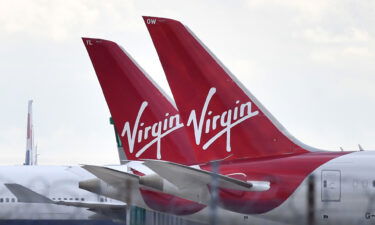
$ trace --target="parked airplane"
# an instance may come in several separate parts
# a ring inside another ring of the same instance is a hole
[[[157,159],[165,159],[187,165],[197,164],[193,146],[189,140],[176,108],[168,98],[160,89],[123,49],[115,43],[107,40],[88,38],[82,38],[96,72],[116,127],[116,130],[120,131],[120,137],[128,159],[133,160],[126,165],[135,170],[133,174],[96,166],[82,166],[99,178],[80,182],[80,188],[147,209],[177,215],[196,222],[209,222],[211,210],[207,206],[209,202],[209,196],[208,189],[202,188],[202,184],[189,178],[185,180],[195,187],[181,188],[156,174],[146,166],[134,160],[142,158]],[[220,184],[229,188],[259,191],[269,188],[269,182],[253,182],[254,186],[250,187],[248,183],[220,175]],[[235,212],[224,210],[225,213],[220,213],[220,220],[226,224],[235,224],[243,220],[242,215]],[[257,218],[251,218],[251,221],[261,224],[281,224],[277,222],[267,221]],[[205,179],[210,179],[210,174],[205,174]],[[178,172],[178,167],[174,167]],[[189,171],[193,175],[194,171]]]
[[[84,224],[88,225],[95,224],[114,224],[123,223],[127,219],[126,224],[130,223],[130,213],[138,215],[132,217],[132,221],[137,223],[144,222],[147,217],[147,224],[171,224],[175,225],[186,224],[186,222],[177,217],[150,211],[144,211],[137,209],[128,207],[122,202],[117,201],[98,194],[79,189],[79,183],[83,180],[88,180],[95,183],[97,179],[95,180],[93,175],[80,167],[76,166],[35,166],[36,159],[32,165],[26,168],[18,166],[0,167],[0,183],[4,183],[4,188],[0,184],[0,204],[3,204],[3,210],[0,210],[0,224],[7,224],[11,223],[24,224]],[[124,166],[106,166],[116,171],[127,171],[128,167],[123,164],[129,163],[122,148],[122,144],[116,129],[115,130],[116,139],[120,163]],[[33,137],[32,108],[32,101],[29,101],[27,143],[27,157],[32,155]],[[143,218],[137,214],[143,213]],[[26,159],[30,162],[31,157]],[[112,118],[110,123],[113,124]]]
[[[227,190],[220,190],[220,206],[229,210],[249,214],[261,214],[265,218],[272,218],[278,221],[301,221],[308,218],[306,208],[307,204],[305,195],[297,196],[307,191],[307,176],[313,175],[316,181],[315,210],[315,220],[317,224],[331,223],[350,224],[370,224],[374,222],[368,217],[373,214],[373,204],[370,198],[373,194],[375,189],[374,177],[366,171],[372,167],[371,158],[375,156],[372,152],[327,152],[305,145],[289,134],[261,104],[197,38],[189,29],[177,21],[161,18],[144,17],[144,19],[158,54],[182,118],[195,144],[202,147],[196,156],[204,161],[226,158],[232,159],[221,162],[220,168],[222,175],[235,172],[246,174],[246,180],[252,179],[267,180],[271,182],[271,187],[268,191],[256,193],[248,192],[236,192],[237,196]],[[289,210],[295,202],[297,210]],[[354,186],[359,183],[365,184],[360,188]],[[195,91],[193,96],[187,93]],[[345,165],[341,162],[350,162]]]
[[[93,223],[115,224],[112,220],[121,221],[125,219],[125,204],[78,188],[79,182],[86,179],[93,179],[92,175],[84,170],[79,166],[1,166],[0,171],[1,183],[5,185],[0,185],[0,205],[2,205],[0,212],[0,222],[13,222],[29,224],[32,222],[38,223],[45,222],[53,223],[56,219],[59,224],[71,224],[72,220],[76,224],[91,224],[89,220]],[[113,168],[119,169],[119,165]]]
[[[143,165],[155,172],[137,171],[133,174],[92,166],[83,167],[101,179],[101,185],[106,184],[111,188],[103,189],[108,195],[116,193],[113,197],[122,201],[143,204],[147,207],[196,219],[205,222],[209,221],[208,202],[212,201],[209,195],[217,186],[219,195],[217,216],[219,224],[269,224],[270,219],[275,223],[294,224],[373,224],[375,219],[374,205],[372,200],[375,190],[375,178],[372,174],[374,153],[365,151],[355,152],[334,152],[324,151],[305,145],[289,134],[286,130],[261,104],[196,37],[189,29],[177,21],[165,18],[143,17],[147,26],[165,72],[180,114],[179,123],[169,122],[169,115],[176,115],[174,111],[170,111],[164,104],[156,105],[158,110],[164,113],[165,121],[158,117],[143,117],[150,100],[146,98],[130,104],[140,107],[127,116],[118,111],[115,115],[112,103],[120,105],[125,103],[124,94],[118,93],[106,98],[117,129],[122,131],[121,136],[127,156],[139,159],[146,159]],[[112,90],[112,94],[121,90],[117,82],[117,74],[121,73],[126,77],[126,69],[118,64],[119,58],[127,55],[104,41],[96,40],[85,43],[105,94],[105,89]],[[185,153],[193,152],[192,163],[188,163],[181,160],[179,147],[175,152],[170,148],[164,147],[164,140],[170,139],[176,132],[167,132],[172,128],[185,131],[189,136],[191,148],[185,148]],[[131,87],[140,95],[152,96],[158,94],[146,82],[139,72],[128,78]],[[219,173],[213,173],[212,161],[219,164]],[[153,151],[154,155],[142,155],[146,150]],[[212,187],[213,179],[218,184]],[[107,63],[96,64],[102,60]],[[178,157],[173,159],[174,152]],[[126,190],[132,194],[127,196]]]
[[[18,224],[36,224],[45,223],[52,224],[56,223],[61,224],[118,224],[113,221],[125,221],[125,204],[106,197],[77,188],[80,181],[94,178],[95,177],[79,166],[37,166],[37,160],[36,149],[34,144],[32,110],[32,99],[28,104],[27,136],[26,155],[24,166],[0,166],[0,224],[8,224],[14,222]],[[118,170],[126,170],[126,166],[111,166]],[[124,161],[123,154],[119,154],[120,161]]]

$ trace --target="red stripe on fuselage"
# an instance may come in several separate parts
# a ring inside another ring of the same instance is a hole
[[[270,190],[261,192],[250,192],[219,189],[219,200],[221,207],[231,211],[247,214],[258,214],[267,212],[275,208],[280,205],[291,196],[300,185],[305,178],[320,166],[337,157],[350,153],[351,152],[312,152],[310,153],[300,154],[282,157],[271,157],[256,159],[247,159],[228,161],[223,161],[220,166],[219,170],[221,174],[225,174],[242,173],[246,174],[248,181],[270,181]],[[206,165],[201,169],[211,170],[210,166]]]
[[[144,189],[140,189],[143,199],[147,205],[149,207],[154,210],[162,212],[169,213],[176,215],[188,215],[193,214],[201,210],[206,207],[205,205],[195,202],[167,194],[153,191]]]
[[[269,181],[271,189],[261,192],[239,191],[224,189],[219,189],[219,204],[223,209],[245,214],[256,214],[265,213],[277,207],[287,200],[296,190],[300,186],[304,179],[320,166],[331,160],[352,152],[313,152],[309,153],[261,158],[253,159],[241,159],[224,161],[220,162],[219,170],[220,174],[228,175],[241,173],[246,174],[246,181]],[[178,215],[187,215],[195,213],[206,207],[204,205],[171,195],[153,191],[141,189],[142,196],[147,205],[152,209],[163,212]],[[211,165],[201,165],[201,169],[211,171]],[[234,178],[241,179],[242,175]]]

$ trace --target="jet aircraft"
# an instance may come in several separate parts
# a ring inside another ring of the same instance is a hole
[[[375,179],[372,174],[374,153],[366,151],[335,152],[321,150],[302,143],[290,134],[271,114],[229,71],[188,28],[178,21],[165,18],[143,17],[170,85],[178,111],[168,99],[118,45],[107,40],[84,38],[83,40],[94,67],[123,145],[132,171],[124,172],[98,166],[82,166],[97,177],[96,183],[80,182],[81,187],[97,193],[100,187],[100,193],[125,202],[154,210],[178,215],[192,220],[209,223],[212,197],[212,191],[218,189],[217,210],[218,224],[332,224],[374,224],[375,213],[372,200],[375,189]],[[313,198],[306,198],[311,190]],[[218,165],[217,172],[213,165]]]

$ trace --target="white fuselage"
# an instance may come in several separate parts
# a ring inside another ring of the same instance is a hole
[[[0,166],[0,220],[87,220],[100,218],[101,216],[84,208],[41,203],[26,203],[18,202],[17,198],[10,192],[4,184],[9,183],[14,183],[22,185],[32,190],[53,200],[60,201],[65,201],[91,203],[109,203],[115,201],[100,195],[83,190],[78,187],[79,181],[95,178],[94,176],[85,170],[78,166]]]
[[[314,213],[312,215],[314,224],[318,225],[335,224],[347,225],[360,224],[375,224],[375,202],[373,201],[375,197],[375,165],[375,152],[367,151],[360,151],[347,154],[340,156],[321,165],[306,177],[290,197],[277,207],[263,214],[243,214],[223,209],[218,206],[216,214],[218,224],[238,224],[261,225],[292,224],[297,225],[308,224],[310,202],[308,200],[308,193],[309,187],[308,177],[313,175],[314,179],[313,192],[311,192],[314,204],[312,209]],[[184,217],[197,221],[208,223],[211,214],[209,206],[198,212]],[[142,207],[148,208],[146,203],[143,201],[142,194],[137,190],[133,190],[131,194],[132,198],[132,202]],[[116,198],[116,196],[110,193],[110,197]]]
[[[361,151],[344,155],[334,159],[320,166],[312,174],[314,178],[314,192],[312,192],[314,201],[313,212],[313,225],[325,225],[329,224],[336,225],[366,225],[375,224],[375,157],[375,152],[369,151]],[[296,225],[309,224],[309,208],[312,204],[308,200],[308,191],[312,189],[307,187],[310,185],[307,177],[295,191],[285,202],[276,208],[264,214],[245,215],[220,209],[217,214],[219,218],[218,220],[220,224],[257,224],[261,225],[284,224]],[[196,214],[202,216],[202,211]]]
[[[343,225],[364,224],[375,224],[375,204],[373,200],[375,196],[375,176],[373,172],[375,168],[375,152],[363,151],[348,154],[338,157],[320,166],[309,175],[314,175],[314,190],[313,194],[314,202],[314,224],[339,224]],[[83,208],[36,203],[18,203],[14,195],[2,184],[7,183],[17,183],[33,190],[54,200],[93,202],[109,202],[114,200],[78,188],[78,182],[96,177],[80,167],[76,166],[1,166],[0,171],[0,205],[4,205],[0,211],[0,219],[4,220],[15,219],[87,219],[94,218],[96,214]],[[307,224],[309,202],[308,201],[308,176],[288,199],[279,206],[267,213],[248,215],[234,212],[217,207],[218,224],[257,224],[261,225],[292,224],[298,225]],[[209,222],[210,208],[206,206],[203,210],[185,217],[196,221]],[[132,197],[132,203],[148,209],[147,205],[143,200],[142,195],[138,190],[134,190],[129,193]],[[111,167],[124,171],[126,166]],[[104,190],[102,194],[111,197],[117,197],[114,195],[107,195]]]
[[[363,225],[368,224],[375,224],[375,176],[374,172],[375,166],[375,152],[371,151],[360,151],[341,156],[330,161],[322,165],[313,172],[315,182],[314,189],[314,200],[315,204],[314,211],[314,224],[332,224],[350,225],[359,224]],[[261,216],[289,224],[307,224],[308,212],[308,181],[307,177],[294,193],[281,205],[275,209]]]

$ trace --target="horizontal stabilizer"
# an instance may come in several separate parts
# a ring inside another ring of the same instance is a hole
[[[270,183],[263,181],[244,181],[232,178],[228,176],[222,175],[199,169],[170,162],[157,160],[145,160],[144,164],[151,169],[160,176],[167,180],[181,189],[185,189],[198,188],[212,183],[213,179],[217,179],[217,183],[219,188],[247,191],[267,191],[270,187]]]
[[[82,168],[83,168],[94,175],[98,178],[111,185],[115,185],[116,186],[120,184],[118,183],[125,183],[133,186],[134,188],[134,185],[139,185],[139,177],[136,175],[116,170],[105,167],[89,165],[83,165]]]
[[[144,187],[149,188],[160,191],[163,191],[163,182],[161,177],[156,174],[153,175],[139,176],[129,173],[112,169],[111,168],[96,166],[86,165],[82,167],[94,175],[98,178],[112,186],[119,188],[130,187],[138,189],[140,187]],[[87,187],[90,181],[86,181],[80,182],[80,188],[84,182],[86,187]],[[83,189],[88,190],[88,188],[83,188]],[[98,186],[96,185],[90,185],[93,186]]]
[[[145,166],[152,174],[141,176],[136,175],[120,171],[114,170],[109,168],[96,166],[83,166],[83,168],[89,171],[99,179],[108,184],[114,187],[118,190],[122,190],[122,193],[128,193],[125,189],[132,190],[142,188],[160,192],[193,201],[201,203],[207,203],[208,192],[204,194],[205,198],[200,198],[200,197],[204,191],[200,185],[199,190],[195,189],[180,189],[175,185],[157,174],[153,173],[151,169]],[[94,179],[90,180],[80,182],[80,188],[86,190],[96,193],[100,193],[94,189],[98,189],[99,185],[97,183],[98,181]],[[204,189],[208,191],[206,187]]]

